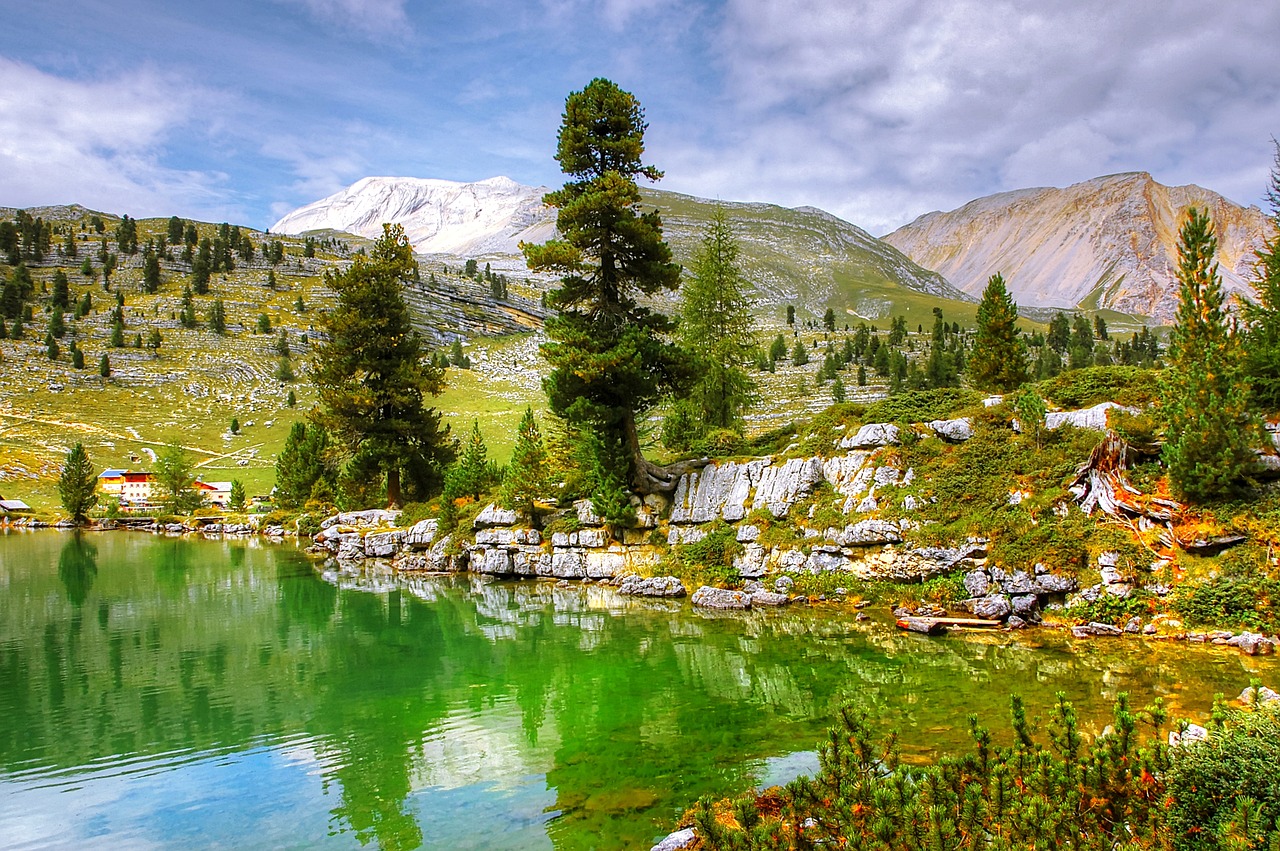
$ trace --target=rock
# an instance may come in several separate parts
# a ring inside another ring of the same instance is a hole
[[[835,539],[841,546],[869,546],[901,542],[901,531],[897,524],[885,520],[867,519],[854,524],[847,525],[843,530],[838,533]]]
[[[684,597],[688,594],[684,584],[677,578],[672,576],[663,576],[642,578],[635,576],[627,576],[617,590],[621,595],[666,598]]]
[[[592,551],[584,553],[585,568],[587,576],[596,579],[611,578],[626,570],[626,555],[621,552],[608,552]]]
[[[783,571],[792,572],[804,569],[808,557],[800,550],[789,549],[783,551],[778,555],[777,560],[779,566]]]
[[[763,547],[754,543],[750,543],[745,546],[744,551],[741,555],[734,558],[733,565],[742,578],[759,578],[767,572],[766,567],[767,553]]]
[[[604,529],[600,528],[590,528],[581,530],[576,533],[578,537],[577,544],[583,547],[594,548],[605,547],[608,543],[608,537]]]
[[[552,555],[550,567],[550,576],[568,579],[586,577],[586,556],[581,550],[556,549]]]
[[[930,635],[937,635],[945,632],[945,627],[935,619],[918,617],[907,615],[898,618],[897,625],[904,630]]]
[[[1073,626],[1072,631],[1073,637],[1078,638],[1083,638],[1097,636],[1119,636],[1124,633],[1121,629],[1112,625],[1095,622],[1090,622],[1089,624]]]
[[[701,586],[692,596],[691,600],[694,606],[706,608],[726,610],[745,610],[751,608],[751,597],[743,592],[706,586]]]
[[[988,574],[983,570],[979,569],[968,572],[964,575],[963,584],[969,596],[974,598],[985,596],[988,592],[991,583]]]
[[[1123,580],[1117,568],[1111,565],[1105,565],[1098,570],[1102,580],[1102,584],[1107,585],[1113,585],[1122,584]]]
[[[873,448],[899,444],[899,428],[895,424],[884,424],[868,424],[861,427],[856,434],[843,438],[840,442],[840,447],[846,449]]]
[[[1228,548],[1239,544],[1247,540],[1247,536],[1240,534],[1228,534],[1206,539],[1198,539],[1190,543],[1182,544],[1183,549],[1196,555],[1207,556],[1215,555]]]
[[[1124,628],[1124,632],[1130,634],[1138,634],[1142,627],[1142,621],[1140,617],[1134,614],[1126,623]]]
[[[390,557],[399,551],[405,536],[404,530],[396,529],[385,532],[367,534],[363,540],[366,556],[382,558]]]
[[[364,561],[366,554],[362,542],[356,537],[341,540],[337,552],[337,557],[339,561]]]
[[[1187,724],[1181,733],[1174,731],[1170,731],[1168,738],[1170,747],[1176,747],[1181,745],[1199,741],[1207,741],[1209,737],[1208,730],[1200,725],[1192,724]]]
[[[745,524],[737,528],[736,536],[736,540],[741,543],[746,543],[755,542],[759,538],[761,531],[757,526],[749,524]]]
[[[473,528],[477,530],[486,528],[512,526],[518,522],[518,513],[512,510],[503,509],[491,503],[476,517],[473,523]]]
[[[1005,623],[1006,627],[1011,630],[1022,629],[1026,627],[1027,623],[1023,618],[1016,614],[1011,614]]]
[[[814,457],[806,459],[790,459],[780,466],[771,464],[761,468],[752,504],[752,510],[766,508],[776,517],[783,517],[797,501],[809,495],[816,484],[824,480],[822,458]]]
[[[673,524],[670,526],[667,539],[670,545],[695,543],[704,539],[707,533],[702,528],[694,526],[677,526]]]
[[[1265,686],[1257,687],[1250,686],[1242,691],[1237,700],[1244,703],[1252,704],[1256,701],[1258,703],[1270,703],[1280,701],[1280,694],[1273,690]]]
[[[603,526],[603,519],[595,513],[591,499],[583,499],[577,501],[573,504],[580,526]]]
[[[776,593],[765,590],[760,590],[750,594],[750,599],[752,607],[758,607],[762,606],[771,607],[776,607],[786,605],[789,601],[788,595],[781,593]]]
[[[976,617],[994,620],[1001,620],[1011,613],[1012,606],[1009,598],[1002,594],[997,594],[965,600],[961,604]]]
[[[805,569],[812,573],[836,572],[845,569],[848,565],[848,560],[840,551],[833,552],[820,548],[815,548],[806,560],[804,565]]]
[[[1038,598],[1033,594],[1024,594],[1011,597],[1011,607],[1013,614],[1025,619],[1031,617],[1038,607]]]
[[[321,522],[321,529],[327,529],[335,525],[340,525],[364,527],[373,527],[393,524],[401,511],[396,510],[370,509],[362,511],[343,512],[328,518]]]
[[[874,496],[869,494],[860,501],[855,509],[856,513],[869,513],[878,510],[878,502]]]
[[[929,428],[941,439],[954,443],[966,441],[974,435],[971,421],[966,417],[949,420],[935,420],[928,423]]]
[[[1275,654],[1275,645],[1271,640],[1257,633],[1245,632],[1227,639],[1227,644],[1238,648],[1248,656],[1271,655]]]
[[[748,581],[744,582],[742,590],[749,595],[752,595],[759,591],[767,590],[763,582],[756,579],[753,579]]]
[[[1152,635],[1156,635],[1158,631],[1157,627],[1153,624],[1146,624],[1142,629],[1142,634],[1150,636]]]
[[[686,828],[671,833],[659,843],[651,847],[650,851],[676,851],[692,846],[696,838],[694,828]]]
[[[1015,595],[1035,594],[1033,578],[1024,571],[1018,571],[1000,581],[1001,588],[1006,594]]]
[[[790,593],[794,586],[794,580],[788,576],[781,576],[776,579],[774,583],[774,590],[780,593]]]
[[[405,533],[403,544],[412,549],[425,549],[430,547],[433,542],[438,531],[439,521],[435,519],[425,519],[415,524]]]
[[[1089,408],[1072,411],[1046,413],[1045,427],[1051,431],[1065,424],[1079,428],[1103,431],[1107,430],[1107,413],[1114,408],[1126,413],[1138,414],[1140,410],[1119,405],[1113,402],[1104,402]]]
[[[1035,593],[1043,595],[1063,594],[1075,591],[1078,587],[1078,583],[1073,577],[1050,573],[1045,573],[1034,578],[1033,589]]]

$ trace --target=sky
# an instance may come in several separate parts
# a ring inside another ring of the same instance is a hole
[[[952,209],[982,195],[1035,186],[1062,186],[1106,174],[1145,170],[1166,185],[1197,183],[1240,203],[1261,205],[1280,130],[1280,3],[1270,0],[540,0],[183,0],[0,0],[0,207],[72,203],[137,217],[173,215],[266,228],[285,213],[374,174],[472,181],[502,175],[532,186],[563,183],[552,154],[566,95],[603,76],[635,94],[646,111],[647,160],[666,172],[659,188],[717,199],[819,207],[880,235],[929,211]]]

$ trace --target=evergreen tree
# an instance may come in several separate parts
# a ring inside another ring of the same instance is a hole
[[[260,313],[256,323],[256,329],[259,334],[267,334],[271,333],[272,327],[270,317],[265,313]]]
[[[968,364],[968,375],[978,389],[1005,392],[1015,389],[1026,380],[1026,356],[1016,328],[1017,307],[1007,290],[1002,276],[997,272],[989,279],[979,306],[977,318],[977,332]]]
[[[831,308],[827,308],[823,318],[823,325],[826,330],[831,332],[835,332],[835,311]]]
[[[182,219],[175,215],[170,217],[167,224],[167,238],[170,243],[176,245],[182,242],[184,236],[185,224]]]
[[[1258,253],[1254,289],[1259,300],[1244,302],[1243,313],[1247,326],[1244,340],[1247,356],[1246,366],[1251,386],[1251,399],[1254,406],[1267,412],[1280,411],[1280,142],[1276,142],[1272,169],[1266,193],[1269,209],[1266,239]]]
[[[286,401],[287,407],[292,408],[296,407],[297,399],[294,390],[290,389]]]
[[[175,441],[171,440],[159,454],[155,463],[155,479],[163,491],[165,509],[174,514],[188,514],[199,508],[203,501],[203,495],[194,489],[195,474],[193,462],[186,450]]]
[[[163,343],[163,339],[159,330],[152,327],[147,339],[147,347],[152,351],[153,357],[159,357],[158,353]]]
[[[740,430],[743,422],[743,412],[752,400],[754,385],[745,369],[753,344],[750,304],[737,262],[739,247],[728,224],[723,208],[716,206],[694,259],[692,276],[682,287],[678,330],[680,342],[697,360],[699,377],[690,394],[698,409],[699,419],[706,428]]]
[[[1050,323],[1047,338],[1047,344],[1060,355],[1065,354],[1069,349],[1071,342],[1071,321],[1060,311],[1055,314]]]
[[[94,268],[90,257],[86,256],[81,263],[80,270],[81,274],[86,277],[93,277],[94,273]]]
[[[179,317],[179,321],[182,326],[186,328],[195,328],[198,323],[195,311],[193,296],[190,286],[184,287]]]
[[[1224,309],[1224,295],[1216,261],[1217,239],[1207,212],[1192,208],[1180,231],[1178,278],[1180,285],[1180,301],[1169,350],[1169,361],[1161,390],[1168,431],[1162,457],[1168,468],[1171,487],[1182,498],[1196,502],[1225,497],[1237,489],[1250,471],[1255,460],[1249,444],[1255,428],[1248,413],[1247,384],[1240,341]]]
[[[161,270],[157,254],[148,246],[144,253],[143,270],[143,291],[153,294],[158,292],[161,281]]]
[[[197,294],[203,295],[208,293],[212,268],[212,260],[213,254],[212,245],[207,237],[200,241],[198,251],[192,263],[192,287]]]
[[[111,368],[108,355],[105,352],[100,359],[99,368],[99,373],[102,378],[108,378],[111,374]]]
[[[226,318],[224,302],[221,297],[216,297],[213,301],[210,307],[209,318],[208,322],[210,330],[219,335],[224,335],[226,332]]]
[[[228,502],[228,507],[231,511],[240,512],[244,512],[246,505],[246,493],[243,483],[237,479],[232,479]]]
[[[49,335],[56,339],[61,339],[65,336],[66,328],[62,313],[56,310],[50,314],[48,330]]]
[[[297,313],[302,313],[306,312],[307,308],[302,294],[300,292],[294,303],[294,308]]]
[[[791,358],[793,366],[802,366],[809,363],[809,356],[802,339],[797,338],[796,342],[791,354]]]
[[[106,253],[101,259],[104,289],[110,290],[110,277],[116,269],[118,259],[116,254],[112,253]]]
[[[77,347],[72,350],[72,364],[74,369],[80,370],[85,367],[85,358],[82,350]]]
[[[109,345],[115,348],[120,348],[124,346],[124,328],[123,321],[118,318],[113,322]]]
[[[833,401],[838,404],[843,404],[846,400],[846,388],[841,378],[837,375],[832,384],[831,390]]]
[[[795,322],[795,310],[794,305],[788,304],[785,311],[786,319],[786,324],[789,326],[794,326]]]
[[[68,277],[61,268],[54,272],[51,300],[51,306],[55,312],[69,310],[71,301]]]
[[[275,350],[278,356],[282,358],[286,358],[290,357],[291,353],[288,340],[288,334],[287,330],[282,328],[277,339]]]
[[[120,252],[124,254],[136,254],[138,250],[138,238],[136,221],[125,213],[116,231],[116,238]]]
[[[330,444],[328,432],[321,425],[294,422],[276,462],[276,503],[282,507],[292,509],[300,508],[305,504],[318,481],[335,478],[329,463]]]
[[[61,503],[72,519],[77,524],[85,521],[90,510],[97,504],[98,498],[96,491],[96,474],[82,443],[77,442],[68,453],[59,477],[58,490]]]
[[[78,248],[76,240],[72,231],[68,229],[63,246],[63,253],[67,258],[74,259],[78,256]]]
[[[326,283],[339,294],[337,303],[322,320],[329,339],[316,347],[313,377],[320,395],[319,421],[327,427],[351,460],[360,454],[385,475],[387,501],[392,506],[401,504],[401,471],[406,472],[414,495],[423,498],[436,488],[441,472],[453,452],[447,427],[441,428],[439,412],[426,405],[426,397],[441,392],[444,375],[424,359],[418,335],[412,331],[409,312],[402,296],[402,286],[414,277],[416,264],[407,240],[400,226],[384,226],[384,233],[367,257],[359,254],[347,270],[326,276]]]
[[[527,408],[520,422],[511,461],[504,474],[500,494],[502,505],[509,510],[514,510],[532,519],[534,515],[534,499],[545,495],[548,479],[547,456],[541,433],[531,408]]]
[[[663,173],[642,163],[645,125],[642,109],[635,96],[600,78],[567,97],[556,157],[570,181],[543,200],[556,209],[559,237],[544,244],[522,246],[531,270],[561,272],[561,284],[550,299],[559,312],[546,323],[549,342],[541,349],[552,369],[544,384],[552,412],[576,425],[600,431],[599,447],[621,447],[623,452],[601,457],[602,463],[623,465],[610,475],[642,492],[672,489],[679,477],[650,463],[644,456],[636,420],[665,397],[688,387],[694,371],[688,357],[668,338],[673,326],[666,317],[637,301],[677,289],[681,274],[664,239],[658,211],[643,212],[636,178],[659,180]]]
[[[276,380],[283,383],[291,383],[297,378],[292,367],[291,359],[287,355],[281,357],[274,375]]]
[[[780,333],[772,343],[769,350],[769,359],[771,363],[775,363],[786,358],[788,354],[788,347],[784,336]]]
[[[55,360],[59,357],[60,349],[57,342],[52,333],[48,333],[45,340],[46,354],[49,360]]]
[[[496,471],[487,459],[487,448],[477,421],[473,421],[473,428],[461,448],[456,464],[451,468],[446,482],[445,493],[446,498],[470,497],[478,500],[494,482]]]

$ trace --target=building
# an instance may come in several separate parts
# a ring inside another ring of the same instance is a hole
[[[147,504],[151,502],[153,492],[154,478],[152,473],[144,471],[123,471],[123,481],[119,495],[122,504],[133,505]]]
[[[224,509],[229,506],[232,483],[228,481],[224,482],[204,482],[197,479],[192,486],[203,496],[205,502]]]
[[[129,471],[120,469],[108,468],[97,476],[97,488],[102,494],[120,497],[123,486],[125,474]]]

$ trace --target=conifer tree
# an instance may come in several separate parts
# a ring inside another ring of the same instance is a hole
[[[792,364],[795,366],[802,366],[809,363],[809,356],[802,339],[797,338],[796,342],[791,354]]]
[[[1066,354],[1071,342],[1071,327],[1070,320],[1060,311],[1055,314],[1050,323],[1047,338],[1047,344],[1060,355]]]
[[[224,302],[221,297],[216,297],[211,304],[210,309],[208,322],[210,330],[219,335],[224,335],[226,332],[226,318]]]
[[[55,312],[69,310],[70,300],[69,282],[66,274],[61,268],[54,272],[51,299],[51,306]]]
[[[473,428],[462,445],[455,465],[450,469],[445,486],[445,498],[450,499],[465,497],[479,499],[494,481],[494,469],[487,459],[487,448],[477,420],[473,422]]]
[[[108,355],[105,352],[100,359],[99,368],[99,373],[102,378],[108,378],[111,374],[111,368]]]
[[[161,348],[163,341],[162,335],[158,329],[152,327],[147,339],[147,347],[152,351],[153,357],[159,358],[159,349]]]
[[[1017,306],[1008,292],[1003,277],[997,272],[988,281],[977,314],[977,331],[968,364],[968,376],[977,389],[1005,392],[1015,389],[1026,380],[1026,355],[1017,331]]]
[[[1266,193],[1269,209],[1267,226],[1269,231],[1258,254],[1254,287],[1258,298],[1256,302],[1245,301],[1243,312],[1248,327],[1244,339],[1247,355],[1247,371],[1251,388],[1251,399],[1255,407],[1268,412],[1280,411],[1280,142],[1276,142],[1272,169]]]
[[[541,433],[531,407],[526,409],[519,425],[511,461],[504,474],[500,493],[502,505],[509,510],[514,510],[529,518],[533,518],[534,499],[544,495],[547,483],[547,456]]]
[[[283,508],[299,508],[303,506],[319,480],[334,478],[329,461],[329,435],[322,426],[299,421],[293,424],[276,462],[276,501]]]
[[[181,308],[179,316],[179,321],[182,326],[186,328],[195,328],[198,323],[195,311],[193,296],[190,286],[187,286],[184,290],[182,297]]]
[[[745,369],[753,344],[750,305],[737,261],[739,249],[722,207],[717,205],[694,258],[692,276],[682,287],[678,330],[680,342],[697,362],[699,377],[689,396],[697,407],[698,418],[705,428],[741,430],[743,413],[752,401],[754,384]]]
[[[602,461],[622,464],[615,476],[642,493],[675,488],[677,471],[656,467],[644,457],[636,421],[665,397],[688,386],[694,370],[687,356],[668,339],[673,323],[637,300],[677,289],[681,272],[663,238],[659,212],[642,210],[637,177],[655,181],[663,175],[657,168],[643,164],[645,121],[637,98],[607,80],[597,79],[567,97],[556,157],[569,180],[560,190],[548,194],[543,201],[557,209],[558,240],[522,247],[531,270],[561,273],[561,286],[552,292],[551,303],[559,312],[546,323],[549,341],[541,350],[552,369],[544,384],[552,412],[576,425],[602,433],[601,446],[621,446],[624,451]]]
[[[319,392],[318,421],[326,426],[349,460],[361,455],[385,477],[387,502],[393,506],[400,505],[402,472],[406,473],[415,498],[425,498],[437,488],[442,470],[453,454],[448,427],[441,427],[440,414],[426,404],[426,398],[443,390],[443,373],[425,359],[418,335],[411,329],[409,312],[402,295],[402,285],[414,277],[416,264],[402,227],[388,225],[367,256],[357,255],[348,270],[327,276],[326,283],[338,293],[338,302],[322,320],[329,339],[316,347],[312,376]]]
[[[1161,385],[1167,431],[1162,457],[1168,468],[1171,487],[1181,498],[1196,502],[1225,497],[1238,488],[1250,472],[1255,459],[1250,447],[1255,428],[1249,414],[1247,384],[1240,341],[1224,308],[1224,295],[1216,261],[1217,239],[1207,212],[1192,207],[1180,231],[1178,276],[1181,289],[1177,320],[1171,336],[1168,367]]]
[[[246,493],[243,483],[237,479],[232,479],[228,501],[228,508],[233,511],[240,512],[244,511],[246,504]]]
[[[155,474],[156,480],[163,490],[166,509],[172,513],[181,514],[189,513],[200,507],[203,501],[203,495],[192,487],[195,480],[194,464],[188,452],[174,440],[170,440],[159,454],[155,463]]]
[[[68,453],[59,478],[58,487],[60,501],[75,523],[83,523],[87,518],[88,512],[97,504],[96,479],[94,469],[82,444],[78,441]]]
[[[113,323],[109,344],[115,348],[120,348],[124,346],[124,327],[123,322],[118,316]]]
[[[154,250],[148,245],[144,253],[143,274],[143,291],[153,294],[158,292],[161,281],[161,273],[159,259]]]

